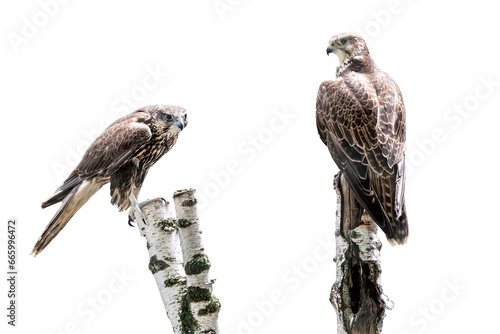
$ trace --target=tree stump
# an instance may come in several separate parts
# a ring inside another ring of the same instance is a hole
[[[359,205],[342,172],[335,176],[334,185],[337,195],[336,240],[336,280],[331,289],[330,300],[337,313],[338,334],[374,334],[381,333],[386,308],[390,308],[390,302],[384,294],[380,282],[381,271],[380,256],[381,243],[377,235],[377,226]]]
[[[201,237],[202,233],[198,218],[196,193],[194,189],[176,191],[173,195],[177,219],[170,211],[170,203],[161,198],[141,202],[139,206],[145,218],[144,222],[134,210],[134,219],[142,236],[146,237],[149,256],[149,268],[155,279],[168,316],[175,334],[219,334],[218,316],[221,305],[218,299],[213,295],[212,286],[215,280],[209,278],[209,271],[211,264],[205,251]]]

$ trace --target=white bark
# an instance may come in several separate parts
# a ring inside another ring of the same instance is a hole
[[[180,241],[184,262],[184,266],[187,279],[187,292],[184,298],[184,313],[186,316],[186,322],[185,326],[190,326],[194,329],[194,333],[214,334],[219,333],[218,324],[218,315],[220,308],[220,303],[216,297],[212,295],[212,285],[215,280],[210,280],[209,276],[210,262],[205,252],[201,236],[202,232],[199,225],[197,209],[197,201],[194,188],[186,190],[181,190],[174,193],[174,200],[178,224]],[[193,323],[198,325],[192,326]]]
[[[369,262],[376,263],[377,267],[381,267],[380,260],[380,251],[382,244],[380,240],[377,235],[377,226],[365,212],[361,219],[364,223],[351,231],[350,236],[351,240],[358,246],[359,252],[359,258],[364,262]]]
[[[144,202],[139,205],[147,223],[145,226],[139,215],[134,210],[134,219],[142,236],[146,237],[150,260],[149,263],[149,268],[155,279],[169,319],[172,325],[175,334],[182,334],[182,329],[179,315],[180,309],[180,304],[179,302],[186,291],[186,281],[183,271],[182,258],[180,252],[177,224],[176,220],[169,209],[169,203],[160,198]]]
[[[342,295],[342,283],[344,280],[344,270],[343,265],[346,260],[346,254],[349,248],[349,244],[346,239],[342,235],[342,198],[341,191],[338,185],[340,181],[340,173],[335,178],[334,183],[334,187],[337,194],[337,199],[336,222],[335,226],[336,246],[336,255],[334,259],[336,266],[336,280],[332,287],[331,291],[330,300],[333,306],[335,307],[337,316],[337,333],[340,334],[348,334],[347,333],[344,327],[344,312],[349,312],[349,309],[345,310],[341,307]]]
[[[215,281],[209,279],[209,273],[210,263],[204,251],[198,219],[195,192],[194,189],[177,191],[174,195],[174,200],[178,219],[175,219],[169,209],[169,203],[160,198],[140,203],[139,207],[146,220],[146,224],[143,223],[142,218],[137,212],[133,211],[134,219],[142,236],[146,237],[150,257],[149,268],[154,276],[166,310],[175,334],[193,333],[198,334],[219,334],[218,323],[218,315],[220,308],[220,302],[212,293],[212,285]]]
[[[381,243],[377,235],[377,226],[366,213],[362,214],[362,210],[343,176],[340,172],[335,178],[334,187],[337,193],[336,246],[336,279],[331,291],[330,300],[337,312],[337,334],[376,334],[381,333],[385,309],[390,307],[390,302],[383,293],[380,276],[381,272],[380,253]]]

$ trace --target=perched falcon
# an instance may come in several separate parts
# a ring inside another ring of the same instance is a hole
[[[390,243],[405,244],[408,234],[408,224],[405,205],[405,109],[402,95],[396,82],[386,73],[377,68],[371,57],[365,41],[359,36],[351,33],[342,33],[332,37],[326,51],[337,55],[340,62],[336,72],[336,80],[323,82],[319,88],[316,104],[316,114],[317,128],[321,139],[327,146],[333,159],[344,175],[358,202],[385,233]]]
[[[104,130],[89,147],[78,165],[50,199],[42,203],[42,209],[62,201],[61,206],[46,228],[34,247],[32,252],[35,256],[42,251],[63,228],[76,212],[105,184],[110,182],[111,203],[117,205],[120,211],[128,209],[131,205],[140,213],[136,199],[149,169],[154,164],[174,146],[181,130],[188,125],[186,110],[179,106],[153,105],[141,108],[117,120]]]

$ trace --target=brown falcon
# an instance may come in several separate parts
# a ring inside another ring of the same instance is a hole
[[[340,62],[336,72],[336,80],[323,82],[319,88],[316,104],[316,114],[317,128],[321,139],[327,146],[333,159],[344,175],[357,200],[361,206],[382,229],[391,243],[405,244],[408,234],[408,224],[405,205],[405,109],[402,95],[397,84],[389,75],[378,68],[373,61],[365,42],[360,36],[348,32],[332,36],[326,54],[335,53]]]
[[[154,164],[174,146],[181,130],[187,125],[187,115],[185,109],[177,106],[153,105],[141,108],[117,120],[104,130],[89,147],[78,165],[50,199],[42,203],[42,209],[62,201],[62,204],[38,240],[32,251],[35,256],[42,251],[63,228],[78,210],[105,184],[110,182],[111,203],[117,205],[120,211],[128,209],[131,205],[141,214],[136,199],[149,169]]]

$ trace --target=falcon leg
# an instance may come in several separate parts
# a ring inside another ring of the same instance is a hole
[[[142,212],[139,207],[138,203],[133,193],[130,193],[130,194],[129,198],[133,208],[139,215],[145,225],[146,225],[146,221],[144,216]],[[131,220],[129,215],[129,225],[131,225],[130,222]]]

